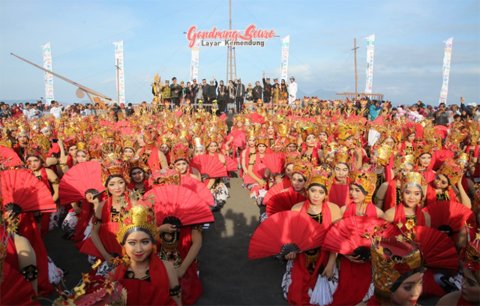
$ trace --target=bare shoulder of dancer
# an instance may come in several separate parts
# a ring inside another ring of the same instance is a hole
[[[301,202],[299,203],[294,205],[291,209],[293,211],[300,211],[303,206],[305,202]]]

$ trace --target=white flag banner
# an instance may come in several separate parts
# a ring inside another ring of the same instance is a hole
[[[282,48],[281,67],[281,80],[283,79],[287,84],[288,80],[288,64],[289,54],[290,38],[290,34],[282,39]]]
[[[118,99],[118,103],[125,103],[126,99],[125,98],[125,87],[124,64],[124,56],[123,52],[124,50],[123,39],[122,41],[114,42],[113,43],[115,46],[115,64],[117,67],[116,72],[117,70],[117,87]]]
[[[441,92],[440,96],[439,103],[443,103],[447,104],[448,88],[449,79],[449,75],[451,63],[451,59],[453,43],[453,37],[448,39],[445,42],[445,47],[443,65],[443,76]]]
[[[197,40],[194,45],[191,49],[191,57],[190,76],[190,80],[193,81],[193,79],[197,79],[198,82],[199,57],[200,45],[201,41]]]
[[[45,82],[45,99],[47,106],[48,104],[49,106],[54,99],[53,80],[53,76],[51,73],[45,72],[44,76]],[[43,55],[43,68],[47,70],[52,71],[52,62],[51,49],[50,42],[47,43],[41,46],[42,47]]]
[[[366,77],[366,84],[365,93],[370,94],[372,93],[373,79],[374,54],[374,45],[375,35],[373,34],[363,39],[367,39],[367,56]]]

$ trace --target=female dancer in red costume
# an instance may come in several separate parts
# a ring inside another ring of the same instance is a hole
[[[422,256],[421,251],[408,240],[404,240],[396,237],[381,237],[379,234],[372,243],[371,252],[374,286],[374,295],[367,304],[369,306],[389,306],[393,305],[400,306],[418,306],[417,302],[422,292],[423,277]]]
[[[314,290],[315,286],[320,283],[320,277],[332,278],[334,273],[336,254],[326,251],[318,249],[314,249],[301,254],[291,253],[284,256],[289,262],[282,286],[286,297],[291,305],[308,305],[313,304],[309,295],[309,289]],[[306,214],[316,221],[324,226],[327,231],[330,227],[341,218],[341,213],[339,207],[333,203],[327,201],[327,196],[332,182],[329,173],[322,171],[315,171],[309,176],[307,185],[308,199],[304,202],[298,203],[292,207],[292,211],[298,211],[303,214]]]
[[[80,252],[108,261],[120,255],[122,251],[120,246],[115,238],[115,234],[118,230],[118,225],[119,215],[121,211],[130,209],[130,200],[126,193],[127,187],[124,170],[125,169],[123,161],[119,159],[117,155],[110,155],[105,157],[105,161],[102,165],[102,179],[107,190],[108,196],[107,200],[101,201],[91,193],[86,194],[86,200],[94,205],[94,210],[93,227],[91,233],[91,237],[86,240],[81,247]]]
[[[424,196],[424,191],[425,181],[422,175],[416,172],[409,172],[404,178],[402,182],[402,203],[396,206],[391,208],[385,212],[385,219],[390,222],[396,225],[398,224],[402,224],[402,229],[405,230],[417,225],[430,227],[431,222],[429,214],[422,211],[421,206],[422,199]]]
[[[334,179],[331,192],[329,199],[330,202],[337,204],[340,208],[348,204],[349,204],[349,187],[350,183],[349,180],[351,161],[351,157],[346,148],[344,147],[339,147],[336,151],[332,152],[334,155],[333,159]]]
[[[422,174],[425,179],[428,184],[433,181],[435,177],[435,173],[432,169],[434,162],[432,159],[433,155],[432,152],[433,148],[429,145],[425,145],[417,148],[415,152],[415,156],[417,161],[417,165],[414,169],[414,171]]]
[[[471,201],[462,184],[463,170],[458,164],[451,160],[447,160],[438,170],[433,181],[428,184],[425,205],[425,207],[438,201],[454,201],[464,204],[467,208],[471,208]]]
[[[116,237],[129,259],[129,262],[124,262],[116,268],[113,274],[127,290],[127,305],[181,305],[181,287],[178,283],[177,274],[172,264],[167,261],[161,260],[156,256],[156,244],[158,240],[158,232],[156,226],[154,209],[145,205],[134,205],[127,213],[121,213],[118,223],[119,227]]]
[[[384,211],[386,211],[391,208],[401,203],[401,192],[402,180],[404,176],[413,170],[414,166],[414,155],[406,155],[401,153],[394,156],[394,168],[392,169],[394,173],[394,177],[391,181],[383,183],[380,187],[376,194],[377,200],[376,206]]]

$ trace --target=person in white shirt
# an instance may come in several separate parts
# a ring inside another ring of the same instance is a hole
[[[62,108],[60,107],[59,106],[57,101],[53,101],[52,103],[52,107],[50,109],[50,114],[52,114],[56,119],[61,118],[62,112]]]
[[[36,104],[32,104],[31,107],[29,114],[30,114],[29,119],[40,118],[42,117],[42,113],[41,111],[37,109],[37,105]]]
[[[295,78],[292,76],[290,79],[291,83],[288,85],[289,101],[289,105],[294,108],[295,108],[295,104],[294,101],[296,100],[296,96],[298,89],[296,81],[295,83]]]

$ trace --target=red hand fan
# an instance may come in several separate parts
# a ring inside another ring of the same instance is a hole
[[[263,203],[266,205],[268,205],[268,203],[274,195],[275,195],[281,192],[282,191],[287,191],[284,189],[287,189],[291,187],[291,182],[289,179],[285,179],[281,181],[281,182],[274,185],[268,190],[264,198]]]
[[[59,196],[61,205],[67,205],[85,199],[85,192],[93,188],[92,192],[96,194],[106,189],[101,182],[101,166],[99,162],[95,161],[87,161],[89,162],[80,163],[68,170],[61,180],[59,188]]]
[[[301,194],[296,192],[291,189],[287,191],[279,193],[271,198],[266,206],[266,212],[269,217],[279,212],[290,210],[296,204],[305,201],[307,198]]]
[[[152,201],[153,200],[155,204],[155,211],[158,224],[163,224],[164,220],[169,217],[175,217],[181,222],[181,226],[184,226],[214,222],[214,218],[210,209],[205,203],[205,201],[192,191],[186,187],[175,185],[168,185],[166,186],[156,187],[145,194],[137,203],[142,204]]]
[[[245,132],[241,130],[237,130],[234,137],[233,144],[235,146],[240,148],[245,149],[246,141],[246,137]],[[231,135],[235,132],[233,132],[229,135]]]
[[[454,270],[458,269],[459,262],[457,252],[451,239],[445,234],[433,228],[422,226],[416,226],[414,230],[416,237],[414,240],[419,246],[424,258],[425,266],[432,268],[450,269]]]
[[[0,146],[0,167],[5,168],[3,169],[12,167],[21,166],[23,165],[23,163],[19,157],[13,149],[4,146]]]
[[[272,174],[279,174],[283,173],[285,166],[284,168],[285,160],[285,154],[280,152],[276,153],[274,153],[266,154],[262,161]]]
[[[211,178],[228,177],[226,169],[217,157],[205,154],[194,157],[190,162],[190,166],[197,169],[202,175],[206,174]]]
[[[431,227],[439,230],[448,232],[450,235],[458,232],[465,226],[465,222],[473,221],[473,212],[462,204],[457,202],[451,201],[439,201],[441,202],[436,202],[427,206],[422,210],[429,214],[431,218]]]
[[[265,171],[267,170],[266,166],[262,163],[257,163],[253,166],[252,170],[255,175],[259,178],[266,177],[265,175]]]
[[[37,302],[36,304],[33,298],[37,296],[31,285],[19,271],[10,266],[9,262],[3,262],[3,281],[0,285],[0,293],[2,305],[41,305]]]
[[[226,163],[226,170],[229,172],[233,172],[238,170],[238,168],[237,164],[233,159],[228,156],[224,155],[224,156]]]
[[[383,219],[374,217],[353,216],[351,217],[345,218],[336,224],[328,231],[323,248],[330,251],[346,255],[351,255],[355,256],[360,255],[362,260],[368,260],[370,256],[371,239],[365,237],[365,234],[372,235],[376,226],[380,227],[385,225],[390,226],[394,226]]]
[[[207,188],[205,184],[198,180],[189,176],[185,176],[181,177],[181,186],[183,186],[189,189],[198,194],[198,196],[205,200],[206,204],[209,206],[214,207],[215,205],[213,196],[209,189]]]
[[[284,211],[276,214],[268,218],[257,228],[252,237],[249,246],[249,259],[261,258],[279,254],[285,255],[292,251],[296,253],[316,248],[322,246],[324,241],[326,232],[323,226],[306,215],[299,212],[291,211]]]
[[[19,212],[34,212],[38,211],[49,212],[53,212],[57,210],[55,202],[53,200],[51,192],[43,182],[39,180],[28,170],[21,169],[19,170],[7,170],[1,172],[1,188],[4,206],[7,206],[11,203],[15,204],[14,211]]]

